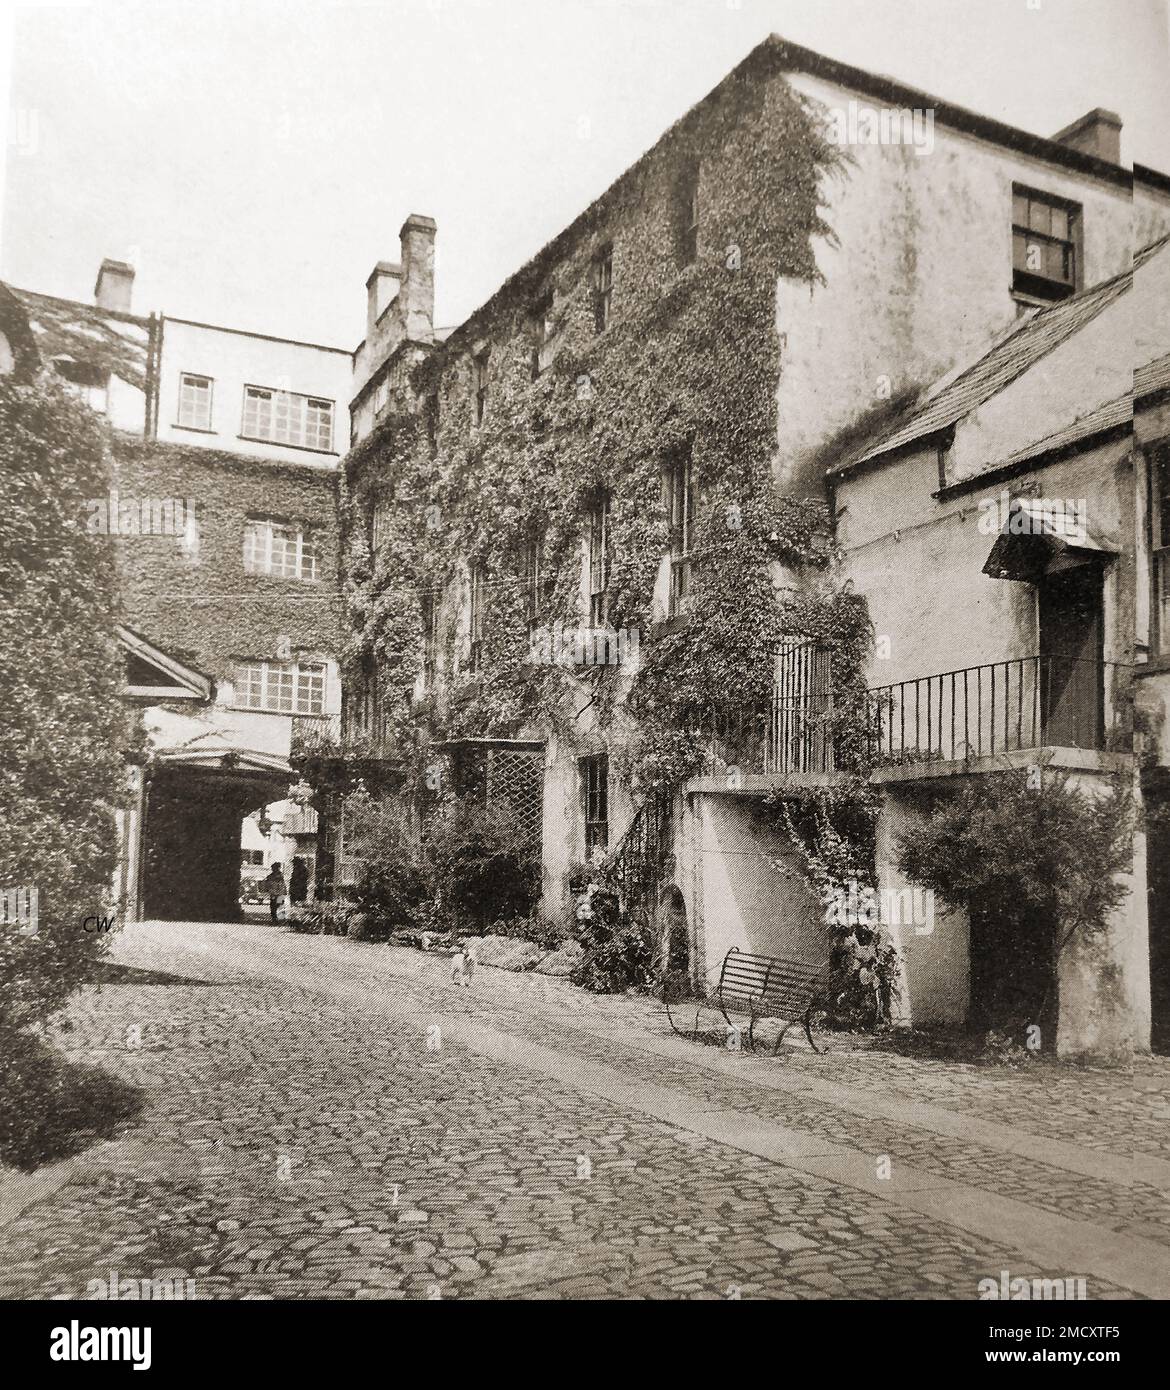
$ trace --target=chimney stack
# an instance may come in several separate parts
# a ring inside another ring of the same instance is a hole
[[[1052,139],[1062,144],[1113,164],[1120,164],[1120,135],[1123,122],[1118,115],[1102,108],[1095,108],[1055,134]]]
[[[128,313],[131,309],[131,300],[135,271],[132,265],[106,257],[101,264],[94,289],[96,306],[103,309]]]
[[[434,288],[434,242],[437,228],[434,219],[413,213],[404,223],[400,232],[402,273],[402,285],[400,296],[403,312],[403,329],[406,337],[418,342],[431,342],[433,338]]]
[[[386,308],[400,291],[403,272],[401,266],[385,261],[378,261],[366,281],[367,295],[367,343],[372,341],[376,323]]]

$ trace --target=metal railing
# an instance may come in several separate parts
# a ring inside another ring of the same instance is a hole
[[[966,760],[1044,746],[1102,749],[1105,745],[1105,696],[1107,675],[1116,663],[1061,656],[1036,655],[965,668],[869,689],[868,727],[871,751],[879,762],[911,762],[933,760]]]
[[[605,861],[605,870],[615,885],[623,907],[628,911],[645,907],[652,908],[656,897],[665,857],[669,849],[670,801],[665,795],[653,795],[639,807],[621,840]]]

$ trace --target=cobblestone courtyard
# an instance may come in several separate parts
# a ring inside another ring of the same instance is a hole
[[[1042,1067],[1020,1073],[916,1060],[835,1043],[824,1057],[794,1045],[775,1057],[736,1055],[675,1038],[652,1000],[592,997],[560,980],[481,969],[468,990],[451,986],[444,958],[340,939],[291,935],[266,925],[150,924],[130,928],[115,944],[119,981],[88,989],[75,1003],[61,1045],[144,1089],[144,1114],[121,1135],[35,1175],[0,1174],[0,1296],[84,1298],[90,1281],[183,1274],[197,1298],[396,1297],[975,1298],[982,1278],[1086,1278],[1089,1298],[1170,1297],[1170,1064],[1153,1058],[1127,1074]]]

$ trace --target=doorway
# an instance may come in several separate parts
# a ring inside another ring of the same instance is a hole
[[[1100,564],[1088,562],[1045,575],[1038,586],[1039,660],[1039,693],[1042,745],[1095,749],[1102,748],[1104,721],[1103,638],[1103,572]]]

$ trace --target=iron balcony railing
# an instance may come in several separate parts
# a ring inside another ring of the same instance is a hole
[[[916,678],[870,689],[868,714],[870,749],[878,762],[911,762],[929,760],[967,760],[1044,746],[1057,746],[1099,750],[1105,748],[1105,701],[1107,685],[1119,664],[1057,655],[1033,655]]]

